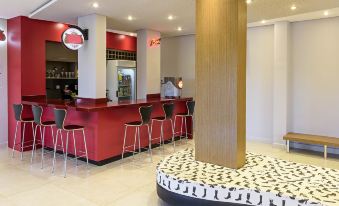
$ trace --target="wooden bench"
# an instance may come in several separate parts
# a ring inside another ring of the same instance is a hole
[[[299,142],[308,144],[312,144],[323,145],[324,147],[324,158],[327,158],[327,148],[328,146],[335,147],[339,147],[339,138],[331,137],[316,135],[303,134],[293,133],[287,133],[283,138],[285,141],[286,139],[286,144],[287,152],[289,152],[290,142],[291,141],[295,142]]]

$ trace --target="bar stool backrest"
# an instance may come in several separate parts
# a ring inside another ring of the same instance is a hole
[[[64,129],[64,122],[66,118],[67,112],[65,109],[54,109],[55,122],[56,124],[57,129]]]
[[[163,104],[163,109],[165,114],[165,118],[167,119],[171,119],[173,116],[174,107],[174,103],[167,103]]]
[[[40,106],[33,105],[32,108],[33,115],[34,119],[34,121],[37,125],[41,125],[42,123],[41,119],[43,112],[43,108]]]
[[[188,101],[186,102],[188,113],[188,115],[193,116],[194,112],[195,105],[195,101]]]
[[[148,106],[143,106],[139,108],[139,112],[141,117],[142,125],[149,124],[149,123],[151,119],[151,114],[153,109],[152,105]]]
[[[16,121],[22,121],[22,117],[23,105],[21,104],[13,104],[14,114],[15,112],[15,117]]]

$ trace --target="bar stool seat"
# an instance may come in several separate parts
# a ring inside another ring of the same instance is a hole
[[[26,123],[33,122],[34,122],[34,118],[22,118],[22,122],[28,122]]]
[[[139,107],[139,113],[141,121],[137,121],[129,122],[124,124],[125,128],[123,144],[122,153],[122,159],[124,159],[124,156],[125,152],[129,152],[133,154],[133,158],[135,153],[139,153],[141,152],[140,133],[140,128],[144,126],[148,127],[147,128],[148,136],[149,140],[151,134],[149,124],[151,119],[151,115],[153,108],[151,105],[149,106],[143,106]],[[126,145],[127,133],[127,129],[130,127],[135,128],[134,143],[135,144],[130,145]],[[137,140],[138,138],[138,152],[136,152],[136,148]],[[150,150],[152,148],[149,148],[149,152]],[[129,149],[129,148],[133,148],[134,149]]]
[[[133,121],[135,122],[130,122],[124,124],[127,126],[141,126],[142,124],[142,122],[140,121]]]
[[[151,119],[156,120],[162,121],[166,120],[166,117],[165,116],[161,116],[159,117],[155,117]]]
[[[185,123],[185,135],[186,143],[188,139],[187,122],[187,117],[192,118],[192,130],[193,128],[193,118],[195,105],[195,101],[187,101],[186,103],[187,113],[179,113],[175,115],[174,126],[174,131],[175,131],[176,122],[177,118],[181,118],[180,136],[180,141],[183,133],[183,126]],[[177,132],[175,132],[173,133],[177,134]],[[193,134],[188,134],[191,135]]]
[[[175,115],[178,116],[192,116],[187,114],[188,113],[179,113]]]
[[[28,145],[25,144],[30,143],[32,142],[31,140],[27,141],[25,141],[26,125],[27,124],[31,124],[32,128],[33,135],[34,137],[34,118],[28,117],[30,118],[24,117],[22,117],[23,109],[23,104],[14,104],[13,107],[16,122],[15,133],[13,144],[12,153],[12,158],[14,158],[14,152],[17,145],[19,145],[20,146],[21,160],[23,160],[23,154],[24,148],[27,148],[33,146],[32,144]],[[21,142],[19,143],[15,142],[17,141],[17,135],[19,126],[22,122],[23,124],[22,135]]]
[[[33,143],[31,159],[31,165],[33,162],[33,160],[36,149],[36,145],[39,144],[41,145],[41,151],[42,149],[41,156],[41,169],[43,169],[44,161],[44,157],[45,137],[45,133],[46,127],[51,129],[51,137],[54,147],[54,135],[53,128],[56,124],[55,125],[55,121],[42,121],[43,111],[43,107],[35,105],[33,105],[32,108],[33,115],[34,117],[34,121],[36,125],[35,129],[33,131]],[[40,139],[41,140],[37,139],[37,133],[39,127],[40,133]]]
[[[56,124],[55,121],[45,121],[41,123],[42,125],[47,126],[55,125]]]
[[[52,173],[54,173],[55,169],[56,155],[58,143],[58,139],[59,137],[62,144],[64,156],[64,177],[66,177],[67,166],[69,139],[69,135],[70,131],[72,133],[74,150],[74,157],[76,164],[77,167],[78,165],[78,159],[82,157],[86,157],[87,168],[88,170],[88,163],[89,165],[87,146],[85,132],[85,127],[80,125],[64,125],[64,123],[66,119],[67,114],[67,110],[65,109],[54,109],[54,113],[57,130],[54,146],[54,153],[53,158]],[[82,131],[84,151],[79,151],[76,145],[75,131]],[[62,132],[66,132],[65,149],[63,146],[64,145],[63,140],[64,142]]]
[[[70,130],[71,131],[76,130],[80,130],[84,129],[84,126],[76,125],[65,125],[64,128],[66,130]]]
[[[169,121],[171,125],[172,135],[173,148],[175,149],[174,129],[173,121],[172,118],[173,118],[174,104],[172,103],[166,103],[162,105],[163,110],[165,115],[164,116],[160,116],[153,118],[152,117],[151,134],[149,141],[150,141],[149,145],[150,149],[150,153],[152,156],[152,150],[151,145],[152,147],[152,141],[160,139],[159,143],[161,147],[163,144],[164,146],[165,140],[164,142],[163,127],[165,121]],[[160,137],[156,138],[152,138],[152,136],[153,126],[154,122],[160,122]]]

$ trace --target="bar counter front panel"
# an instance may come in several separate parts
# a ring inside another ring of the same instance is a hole
[[[192,98],[170,99],[164,99],[138,100],[102,103],[79,103],[81,104],[70,103],[60,100],[47,100],[43,98],[30,98],[24,97],[23,102],[25,108],[24,116],[31,116],[31,105],[38,105],[42,106],[44,110],[42,120],[54,120],[54,108],[67,108],[67,116],[65,124],[73,124],[85,126],[85,131],[90,162],[97,165],[103,165],[121,158],[124,135],[124,123],[135,121],[140,121],[139,106],[152,105],[153,107],[152,117],[164,116],[162,104],[168,102],[173,102],[175,106],[174,114],[187,112],[186,105],[186,100],[192,100]],[[148,138],[147,127],[145,126],[140,129],[141,148],[148,147]],[[164,122],[164,140],[171,140],[172,134],[170,122]],[[127,134],[126,145],[134,145],[134,136],[135,128],[129,127]],[[46,147],[53,148],[50,129],[46,127],[45,138],[45,143]],[[160,137],[160,123],[155,121],[153,127],[152,138]],[[83,151],[83,144],[81,132],[75,132],[77,148]],[[74,154],[72,134],[70,131],[69,142],[69,146],[68,153]],[[181,118],[177,118],[176,125],[176,132],[180,131]],[[188,133],[191,133],[191,119],[187,118]],[[63,132],[64,145],[66,138],[66,133]],[[28,138],[32,138],[29,132],[26,133]],[[156,140],[151,144],[156,144],[160,140]],[[38,131],[37,138],[41,137]],[[54,127],[54,135],[57,133]],[[183,134],[186,128],[183,127]],[[138,141],[136,145],[138,146]]]

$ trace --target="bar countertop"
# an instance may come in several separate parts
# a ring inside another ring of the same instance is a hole
[[[130,100],[124,100],[116,102],[95,102],[75,101],[71,101],[56,99],[46,99],[45,97],[29,96],[24,96],[22,102],[22,104],[30,105],[34,105],[47,106],[58,108],[72,108],[78,111],[82,111],[93,112],[108,109],[116,109],[131,106],[139,106],[146,105],[159,102],[163,103],[173,101],[186,101],[194,99],[191,97],[173,98],[175,99],[165,98],[144,99]]]

